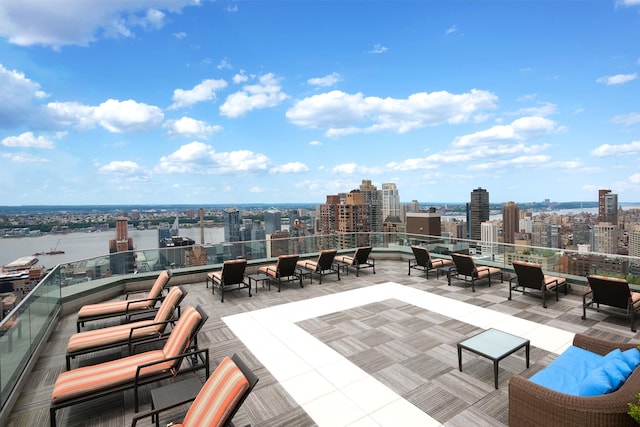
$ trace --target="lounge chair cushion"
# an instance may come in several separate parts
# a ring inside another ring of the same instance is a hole
[[[451,260],[445,259],[431,259],[431,268],[439,268],[448,265],[452,265],[455,263]]]
[[[181,425],[186,427],[217,426],[225,425],[230,415],[249,387],[249,382],[242,372],[230,357],[225,357],[207,381],[191,406],[184,419]]]
[[[556,287],[561,285],[566,282],[566,278],[547,275],[545,275],[544,278],[544,282],[547,289],[552,289]]]
[[[135,377],[137,368],[139,365],[164,359],[164,354],[162,350],[155,350],[130,356],[117,360],[106,362],[96,365],[83,367],[64,372],[59,375],[54,386],[51,402],[56,403],[69,399],[93,393],[133,381]],[[145,370],[142,375],[146,376],[163,372],[173,367],[172,361],[167,363],[154,365]]]
[[[344,263],[349,265],[353,265],[355,258],[351,256],[342,255],[340,256],[336,256],[335,259],[336,261]]]
[[[260,266],[258,270],[259,272],[267,275],[272,278],[277,278],[277,266],[278,265],[274,264],[272,265]]]
[[[71,353],[114,343],[127,341],[130,335],[135,340],[147,337],[160,336],[159,325],[155,325],[147,327],[143,326],[153,324],[153,320],[148,320],[127,324],[117,325],[102,329],[96,329],[73,334],[69,339],[67,351]],[[137,327],[131,334],[131,327]]]
[[[497,274],[501,272],[502,271],[498,268],[492,267],[481,267],[477,269],[477,278],[480,279],[488,277],[491,275]]]

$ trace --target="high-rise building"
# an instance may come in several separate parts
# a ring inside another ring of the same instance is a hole
[[[395,183],[382,183],[382,213],[383,221],[386,221],[388,217],[400,217],[400,202],[399,193],[397,187]]]
[[[619,236],[617,226],[607,222],[601,222],[593,226],[593,240],[592,247],[594,252],[614,254],[617,253]]]
[[[242,219],[241,212],[233,207],[226,210],[223,215],[224,219],[224,230],[225,242],[229,243],[241,241],[241,233]]]
[[[489,220],[489,215],[490,211],[489,206],[489,194],[486,190],[479,187],[471,192],[470,198],[470,202],[467,206],[467,221],[469,229],[468,235],[471,240],[481,240],[481,224],[484,222]]]
[[[264,212],[264,230],[267,235],[273,234],[276,231],[281,231],[281,221],[282,215],[280,211],[274,208],[270,208]]]
[[[481,224],[481,239],[480,243],[482,255],[495,255],[499,253],[498,244],[498,226],[495,222],[491,221],[486,221]]]
[[[441,214],[436,212],[435,208],[431,208],[429,212],[407,213],[406,229],[406,233],[410,235],[441,236],[442,232],[441,221]]]
[[[519,224],[519,208],[513,201],[509,201],[507,204],[503,205],[502,211],[503,221],[503,243],[514,244],[515,242],[515,234],[520,231]]]
[[[533,229],[531,238],[533,246],[552,248],[560,248],[560,241],[559,226],[554,220],[547,218],[536,218],[533,224]]]
[[[618,225],[618,195],[610,192],[612,190],[603,189],[598,190],[598,222],[604,222],[609,223],[616,226]]]
[[[120,274],[133,272],[135,269],[135,256],[133,252],[133,238],[128,237],[128,221],[126,217],[122,216],[116,219],[116,238],[109,240],[109,251],[111,255],[110,260],[110,267],[111,273]],[[105,273],[99,265],[93,273],[94,278],[100,278]]]
[[[362,180],[359,190],[363,197],[363,204],[369,206],[367,218],[366,217],[368,231],[378,233],[382,232],[384,219],[382,209],[382,191],[378,190],[376,186],[372,184],[371,180]]]

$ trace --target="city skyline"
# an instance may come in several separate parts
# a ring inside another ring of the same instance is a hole
[[[473,188],[487,189],[492,203],[535,201],[594,201],[599,189],[610,189],[622,204],[640,201],[640,109],[637,104],[640,67],[640,0],[535,2],[393,2],[389,1],[331,2],[152,0],[141,2],[66,0],[62,9],[55,1],[0,2],[0,153],[2,205],[169,205],[322,203],[328,195],[357,189],[364,178],[382,190],[382,183],[396,183],[401,202],[466,203]]]

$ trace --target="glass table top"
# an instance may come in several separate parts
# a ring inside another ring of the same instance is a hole
[[[458,343],[463,347],[485,355],[491,358],[498,359],[511,352],[516,348],[526,344],[529,340],[495,329],[491,328],[465,340]]]

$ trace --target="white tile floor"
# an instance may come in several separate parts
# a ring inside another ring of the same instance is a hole
[[[440,426],[441,424],[356,366],[338,353],[297,326],[296,322],[389,299],[396,299],[448,317],[452,317],[483,329],[495,328],[529,339],[533,346],[558,354],[572,343],[574,334],[566,331],[518,318],[509,315],[415,289],[391,282],[235,315],[222,318],[234,333],[271,373],[274,377],[319,426],[335,427],[340,426],[360,427],[369,426]]]

